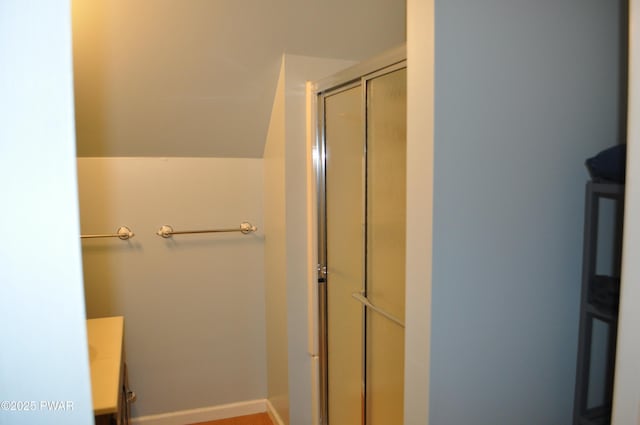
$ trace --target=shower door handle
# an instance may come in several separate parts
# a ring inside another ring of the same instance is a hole
[[[391,314],[383,310],[371,303],[365,295],[361,293],[357,292],[350,295],[357,300],[362,304],[373,311],[383,316],[403,328],[405,327],[403,321]]]

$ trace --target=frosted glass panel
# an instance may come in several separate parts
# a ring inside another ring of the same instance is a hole
[[[404,329],[393,322],[375,313],[368,313],[367,319],[367,424],[376,425],[403,424],[404,354]]]
[[[330,425],[381,425],[403,424],[404,328],[376,312],[366,309],[350,295],[365,289],[370,302],[404,322],[405,309],[406,121],[406,72],[404,68],[366,81],[366,100],[361,86],[324,97],[324,117],[326,160],[326,210],[327,284],[327,351],[328,421]]]
[[[363,163],[364,142],[362,108],[362,89],[358,87],[327,97],[325,103],[326,156],[327,256],[328,273],[327,278],[328,418],[331,425],[362,425],[363,399],[363,315],[361,305],[351,297],[352,293],[361,291],[363,284],[364,256],[364,241],[363,224],[364,220]]]
[[[405,281],[406,143],[406,70],[402,69],[371,80],[368,84],[367,103],[367,241],[366,278],[367,296],[374,305],[404,321],[405,307]],[[367,369],[367,424],[372,425],[403,424],[404,328],[375,313],[367,312]]]

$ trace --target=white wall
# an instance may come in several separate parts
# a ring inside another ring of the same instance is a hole
[[[316,287],[309,277],[313,275],[312,242],[315,238],[314,230],[308,226],[313,213],[308,199],[310,187],[311,143],[306,93],[306,82],[320,79],[352,65],[351,61],[290,55],[284,55],[272,112],[268,138],[265,147],[265,260],[266,264],[268,375],[269,399],[285,424],[311,424],[314,398],[312,356],[309,340],[313,331],[312,315],[308,309]]]
[[[404,419],[405,425],[425,425],[429,423],[429,393],[431,325],[432,250],[434,130],[434,0],[407,0],[407,159],[406,284],[405,329],[405,400]]]
[[[628,134],[624,234],[623,258],[616,367],[612,424],[617,425],[640,424],[640,341],[638,337],[640,326],[640,312],[637,307],[637,303],[640,298],[640,264],[637,260],[640,254],[640,201],[638,189],[640,184],[640,33],[640,0],[630,0],[629,86],[628,99]]]
[[[138,401],[132,406],[135,417],[265,398],[266,388],[263,234],[262,159],[190,158],[79,158],[78,163],[82,233],[113,232],[119,225],[129,226],[137,235],[129,241],[110,239],[84,240],[82,244],[88,318],[116,315],[125,316],[126,353],[132,389],[138,394]],[[162,224],[171,224],[176,230],[236,227],[245,220],[257,225],[259,230],[256,234],[244,235],[237,233],[175,236],[166,240],[154,234]]]
[[[111,0],[107,1],[73,0],[76,97],[78,108],[78,152],[80,156],[160,156],[261,157],[266,139],[272,103],[283,53],[360,60],[403,42],[405,33],[404,1],[390,0],[275,0],[266,2],[262,0],[184,0]]]
[[[569,0],[565,1],[490,0],[478,1],[447,0],[435,2],[435,118],[433,260],[430,424],[562,424],[571,422],[576,361],[584,199],[584,159],[618,142],[619,10],[615,2]]]
[[[269,129],[264,152],[264,190],[265,206],[264,210],[265,252],[266,333],[268,384],[268,399],[284,424],[289,424],[289,389],[287,311],[287,275],[286,220],[285,155],[285,88],[284,61],[283,59],[272,110]]]
[[[31,425],[61,423],[76,425],[93,423],[81,271],[76,184],[71,56],[70,7],[68,0],[26,1],[0,1],[0,94],[0,178],[2,189],[0,220],[3,224],[2,241],[0,245],[0,320],[2,324],[2,339],[0,351],[0,401],[36,401],[32,411],[20,411],[21,405],[8,405],[18,411],[6,411],[4,403],[0,408],[0,424]],[[40,402],[72,402],[71,410],[54,411],[41,407]]]
[[[406,2],[402,0],[324,0],[320,2],[313,0],[286,0],[284,10],[286,21],[286,45],[284,52],[296,56],[319,57],[361,61],[404,43],[406,39]]]

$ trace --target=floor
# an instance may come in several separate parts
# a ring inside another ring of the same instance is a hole
[[[273,423],[270,419],[267,413],[260,413],[256,414],[238,417],[224,419],[206,422],[203,422],[190,425],[273,425]]]

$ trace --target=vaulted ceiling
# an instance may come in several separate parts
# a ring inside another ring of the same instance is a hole
[[[78,156],[171,156],[258,157],[262,156],[282,55],[287,54],[354,60],[361,60],[405,42],[405,0],[73,0],[73,27],[77,146]]]

